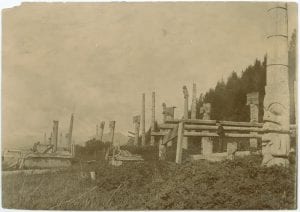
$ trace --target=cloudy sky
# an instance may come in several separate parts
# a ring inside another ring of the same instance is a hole
[[[52,127],[52,120],[60,120],[60,131],[66,133],[71,113],[75,113],[74,134],[75,140],[80,143],[95,133],[95,125],[101,121],[116,120],[116,130],[125,133],[133,128],[132,116],[140,113],[142,92],[146,92],[146,120],[149,127],[151,108],[151,92],[156,91],[157,119],[161,120],[161,103],[177,106],[175,116],[182,117],[183,99],[182,86],[186,84],[191,93],[192,82],[197,84],[198,94],[215,86],[216,82],[222,78],[226,79],[233,70],[239,73],[257,59],[262,59],[266,52],[266,11],[269,3],[208,3],[194,2],[192,3],[26,3],[21,6],[4,10],[2,14],[2,31],[3,35],[2,58],[3,63],[2,82],[2,124],[3,128],[2,135],[4,147],[26,145],[43,138],[44,133],[50,134]],[[288,6],[289,12],[289,32],[296,28],[297,12],[295,3]]]

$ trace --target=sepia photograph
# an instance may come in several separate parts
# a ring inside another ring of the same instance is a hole
[[[22,2],[18,5],[2,9],[2,38],[1,125],[2,183],[1,187],[2,209],[43,210],[265,210],[297,210],[297,127],[298,3],[285,1],[271,2],[238,1],[232,2],[201,1],[181,2],[53,2]]]

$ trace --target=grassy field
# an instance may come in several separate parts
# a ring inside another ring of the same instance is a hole
[[[232,161],[217,162],[213,163],[205,161],[187,162],[180,166],[170,162],[157,161],[155,157],[151,157],[148,151],[147,161],[140,163],[130,163],[117,167],[113,167],[102,161],[92,164],[86,164],[82,166],[78,163],[65,170],[52,173],[36,175],[19,175],[2,177],[2,203],[4,208],[29,209],[69,209],[78,210],[129,209],[296,209],[296,183],[295,179],[296,171],[294,166],[287,168],[276,167],[264,168],[260,166],[261,158],[252,156]],[[85,177],[91,171],[97,171],[97,180],[93,181]]]

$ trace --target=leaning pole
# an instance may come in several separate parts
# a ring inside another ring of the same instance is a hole
[[[267,43],[268,47],[267,52],[267,68],[264,104],[264,115],[263,119],[264,121],[263,128],[265,132],[262,139],[262,150],[263,158],[262,165],[271,166],[276,165],[289,166],[288,156],[290,149],[290,139],[289,134],[271,132],[273,130],[289,131],[290,119],[290,105],[288,77],[288,27],[287,4],[280,2],[269,3],[270,6],[267,11],[269,30],[267,38]]]

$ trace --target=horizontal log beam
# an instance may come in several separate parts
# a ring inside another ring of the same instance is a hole
[[[175,119],[171,120],[166,120],[166,123],[176,123],[183,122],[187,124],[201,124],[214,125],[218,122],[215,120],[210,120],[192,119]],[[263,125],[263,123],[257,123],[247,122],[243,122],[225,121],[219,121],[221,125],[226,126],[237,126],[254,127],[262,127]]]
[[[165,136],[167,133],[168,132],[151,132],[151,136]]]
[[[158,124],[158,129],[172,129],[178,125],[176,124]]]
[[[229,126],[225,126],[223,127],[225,131],[240,131],[257,132],[263,132],[263,130],[262,128],[254,127],[241,127]],[[217,130],[218,128],[217,126],[201,125],[187,125],[186,124],[185,129],[192,130]]]
[[[191,137],[218,137],[220,136],[216,133],[206,132],[186,132],[185,130],[184,135],[184,136]],[[232,133],[225,133],[225,137],[238,138],[261,138],[262,136],[263,135],[253,134],[248,134]]]

